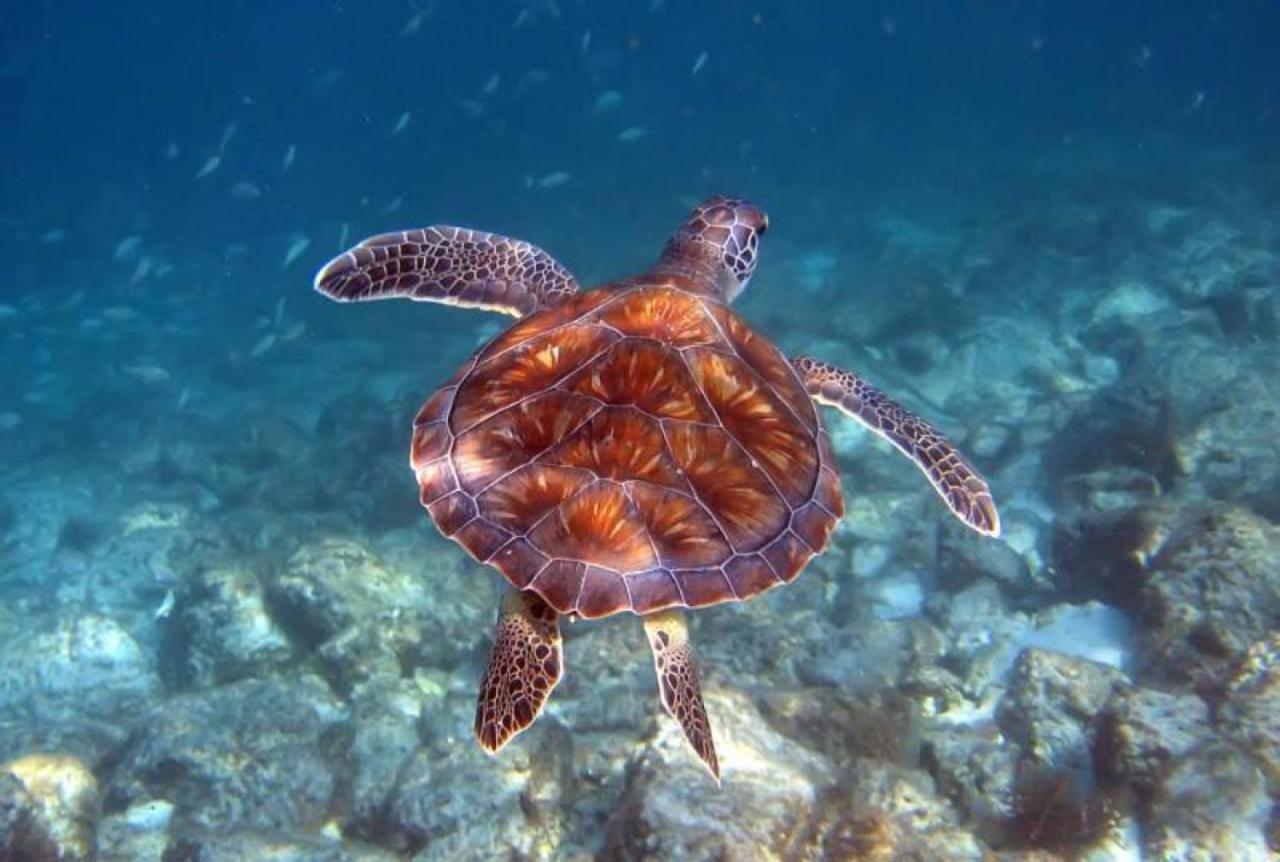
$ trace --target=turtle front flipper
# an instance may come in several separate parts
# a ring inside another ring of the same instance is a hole
[[[913,461],[924,473],[952,512],[972,529],[985,535],[996,536],[1000,535],[1000,519],[988,484],[944,436],[927,422],[896,403],[857,375],[826,362],[802,356],[792,361],[811,396],[820,403],[838,408],[890,442]]]
[[[644,616],[645,629],[653,655],[662,703],[669,714],[677,720],[688,742],[719,784],[719,766],[709,722],[702,699],[699,678],[688,639],[687,624],[683,614],[675,609]]]
[[[488,666],[481,682],[474,729],[480,745],[489,754],[497,753],[515,736],[533,723],[562,675],[562,641],[556,612],[535,594],[511,591],[504,596],[498,618],[493,649]]]
[[[314,289],[337,301],[359,301],[399,297],[502,312],[520,317],[576,294],[580,285],[568,270],[542,249],[523,241],[449,225],[383,234],[368,238],[329,262],[315,275]]]

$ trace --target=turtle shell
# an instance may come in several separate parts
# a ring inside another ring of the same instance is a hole
[[[534,591],[560,613],[597,617],[628,610],[643,614],[673,606],[695,607],[746,599],[793,578],[825,544],[843,509],[837,468],[817,410],[787,358],[725,306],[675,286],[642,281],[580,294],[564,304],[527,316],[484,347],[418,412],[410,458],[420,485],[421,499],[439,529],[520,589]]]

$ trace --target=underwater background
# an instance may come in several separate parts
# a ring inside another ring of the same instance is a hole
[[[1280,849],[1280,9],[1275,2],[738,2],[250,3],[43,2],[0,8],[0,365],[0,859],[334,860],[451,859],[1274,859]],[[855,370],[942,428],[991,480],[1005,528],[999,541],[963,529],[907,460],[852,421],[828,411],[849,511],[826,552],[786,589],[692,614],[692,633],[724,773],[717,789],[660,708],[641,626],[628,616],[565,625],[566,675],[539,722],[494,759],[475,745],[470,724],[500,594],[499,578],[439,535],[421,510],[407,456],[412,418],[425,399],[510,318],[419,302],[337,306],[311,291],[316,269],[366,235],[445,222],[535,241],[591,285],[644,271],[697,200],[718,193],[744,196],[770,213],[759,271],[735,308],[787,352],[813,354]]]

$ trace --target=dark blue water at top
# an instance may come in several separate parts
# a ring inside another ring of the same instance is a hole
[[[156,4],[15,4],[5,14],[0,100],[5,115],[3,197],[6,218],[30,230],[37,222],[74,232],[75,251],[110,246],[149,219],[188,261],[240,241],[255,255],[290,231],[303,231],[328,250],[345,220],[356,237],[393,223],[450,219],[554,238],[563,256],[586,264],[600,277],[643,260],[670,223],[673,200],[726,190],[759,198],[798,236],[837,240],[841,214],[916,195],[946,208],[962,197],[995,193],[993,176],[1017,171],[1031,160],[1104,146],[1138,166],[1161,157],[1175,164],[1187,147],[1233,146],[1266,154],[1280,129],[1280,12],[1274,4],[1020,3],[771,3],[467,4],[264,4],[231,2],[191,7]],[[525,181],[563,171],[572,179],[553,193],[529,193]],[[219,169],[202,182],[191,180],[234,123]],[[253,183],[263,198],[238,203],[227,196],[235,182]],[[41,278],[46,285],[70,255],[59,248]],[[645,136],[627,145],[616,139],[627,128],[644,129]],[[593,108],[607,90],[621,95],[616,107]],[[287,176],[280,167],[290,146],[298,155]],[[397,198],[403,205],[392,217],[378,214]],[[390,135],[404,111],[411,116],[401,134]],[[17,244],[8,259],[30,260]],[[25,244],[11,229],[3,241]]]

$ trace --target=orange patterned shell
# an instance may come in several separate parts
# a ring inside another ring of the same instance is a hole
[[[578,295],[563,304],[528,316],[484,347],[423,406],[415,421],[411,458],[424,503],[437,527],[480,561],[494,565],[516,588],[534,591],[559,612],[595,618],[626,610],[643,614],[673,606],[694,607],[748,598],[795,577],[812,556],[821,551],[843,510],[836,465],[816,409],[788,360],[725,306],[671,284],[639,280]]]

